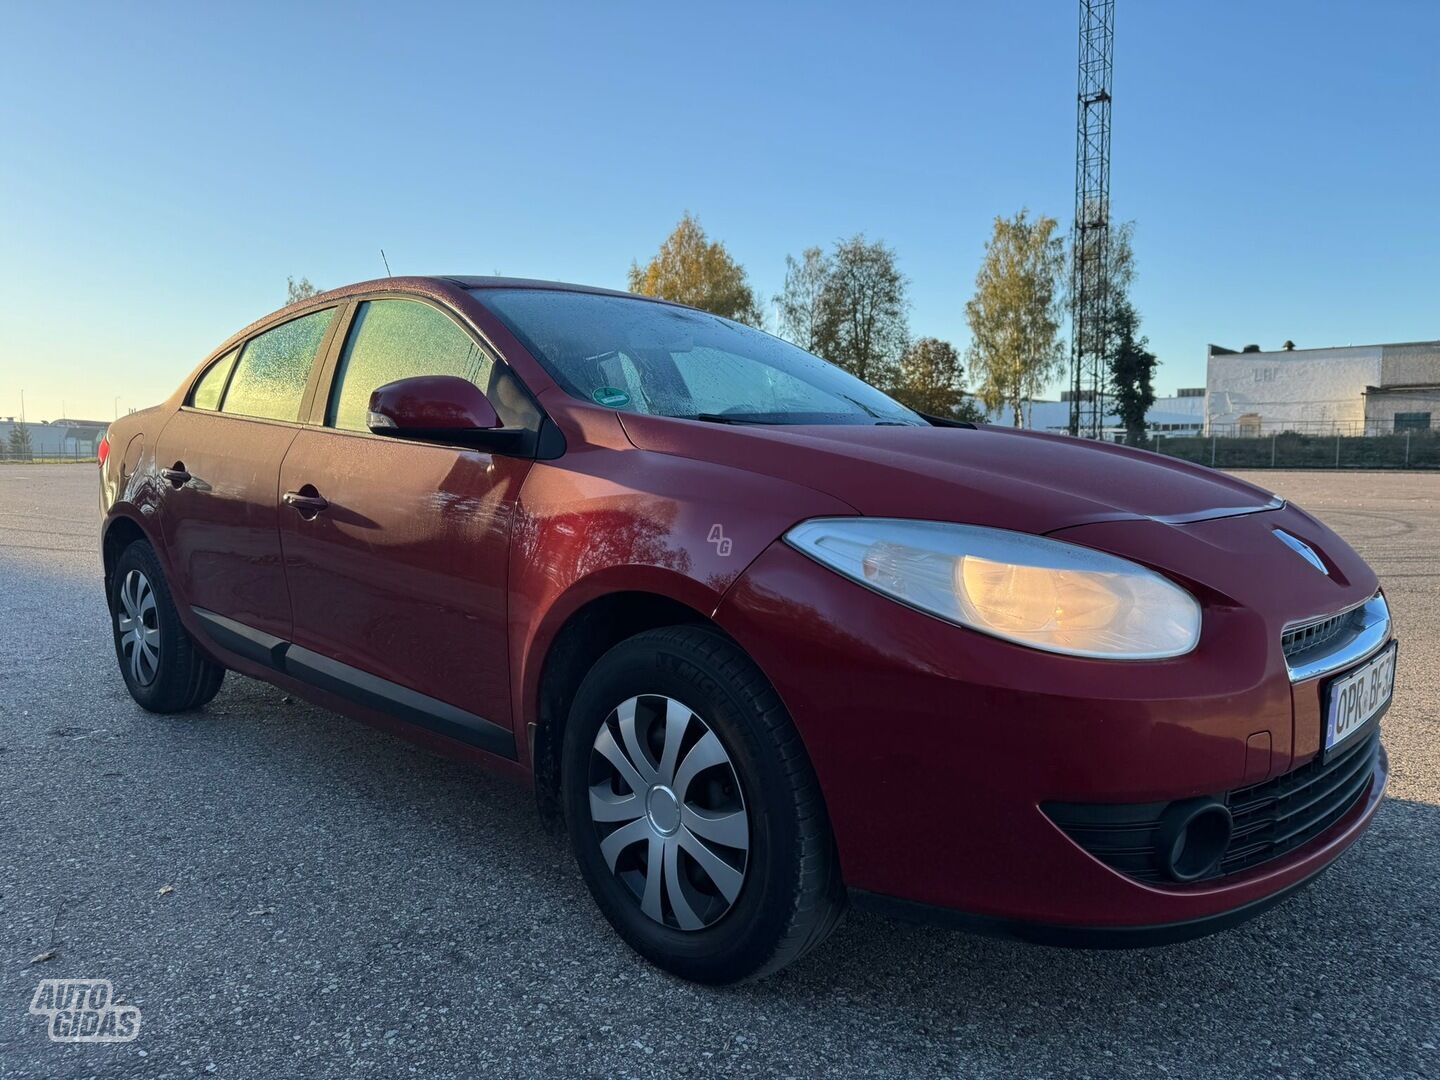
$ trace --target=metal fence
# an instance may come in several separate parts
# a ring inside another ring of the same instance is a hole
[[[1385,434],[1309,434],[1291,431],[1274,431],[1267,434],[1245,437],[1216,432],[1209,435],[1173,436],[1158,435],[1150,441],[1151,450],[1218,468],[1308,468],[1419,469],[1440,468],[1440,432],[1430,430],[1402,431]]]
[[[27,450],[17,450],[0,441],[0,463],[50,463],[95,462],[97,458],[95,449],[88,446],[63,446],[38,447]]]
[[[1211,422],[1204,434],[1225,437],[1256,438],[1287,434],[1319,436],[1379,436],[1410,433],[1420,435],[1439,430],[1432,425],[1431,412],[1388,417],[1348,420],[1265,420],[1255,417],[1227,423]]]
[[[1253,436],[1229,434],[1219,430],[1209,435],[1154,433],[1147,449],[1218,468],[1366,468],[1423,469],[1440,468],[1440,430],[1426,429],[1383,434],[1305,433],[1288,430]],[[0,441],[0,464],[96,462],[95,450],[87,446],[45,447],[19,452]]]

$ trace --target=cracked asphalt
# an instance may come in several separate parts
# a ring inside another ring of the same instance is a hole
[[[1018,945],[852,914],[825,947],[770,980],[725,991],[689,986],[653,970],[623,947],[595,910],[563,845],[541,830],[526,791],[231,674],[213,705],[195,715],[152,717],[131,703],[115,666],[99,579],[94,466],[0,466],[0,1077],[351,1077],[958,1076],[1389,1077],[1440,1075],[1440,525],[1440,475],[1258,472],[1250,477],[1320,514],[1371,560],[1385,582],[1403,639],[1395,698],[1384,727],[1394,773],[1389,797],[1369,835],[1305,892],[1241,928],[1180,946],[1133,952],[1077,952]],[[28,1007],[40,978],[102,977],[143,1014],[138,1040],[108,1045],[53,1045]]]

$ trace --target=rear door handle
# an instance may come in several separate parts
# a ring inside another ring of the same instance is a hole
[[[295,509],[306,519],[312,518],[325,510],[328,506],[328,501],[317,494],[304,494],[299,491],[288,491],[283,494],[282,501]]]
[[[162,478],[177,488],[182,487],[193,478],[191,473],[186,470],[182,462],[176,462],[173,467],[160,469],[160,474]]]

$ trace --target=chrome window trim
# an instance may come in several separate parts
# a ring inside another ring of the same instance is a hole
[[[1323,643],[1321,654],[1307,659],[1302,652],[1299,664],[1286,661],[1291,682],[1296,683],[1334,672],[1361,662],[1384,646],[1390,639],[1391,619],[1383,593],[1378,592],[1367,601],[1335,613],[1290,624],[1283,629],[1287,632],[1353,612],[1355,616],[1350,627],[1339,636]]]

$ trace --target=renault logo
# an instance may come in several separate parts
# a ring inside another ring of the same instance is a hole
[[[1273,533],[1278,539],[1302,557],[1316,569],[1328,576],[1328,570],[1323,562],[1314,550],[1305,542],[1283,530],[1276,528]]]

